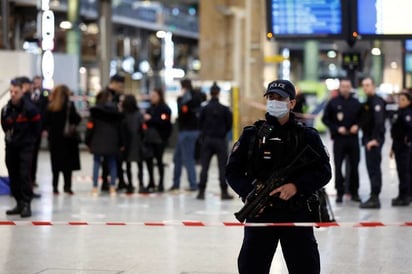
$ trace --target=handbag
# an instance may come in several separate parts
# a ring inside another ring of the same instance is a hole
[[[162,139],[159,133],[156,129],[152,127],[148,127],[144,132],[143,143],[146,144],[160,144],[162,143]]]
[[[70,123],[70,101],[68,101],[67,106],[67,112],[64,129],[63,132],[63,136],[69,138],[74,138],[78,139],[80,136],[77,130],[77,125],[73,124]]]

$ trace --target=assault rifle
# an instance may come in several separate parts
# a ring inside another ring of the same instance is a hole
[[[303,168],[320,160],[320,156],[310,145],[306,145],[303,149],[287,166],[272,173],[264,182],[256,180],[253,182],[254,188],[246,197],[244,206],[239,211],[234,214],[237,220],[243,223],[247,217],[248,218],[255,217],[260,214],[263,209],[270,206],[276,196],[271,196],[268,194],[278,187],[286,183],[285,179],[291,174],[299,171]]]

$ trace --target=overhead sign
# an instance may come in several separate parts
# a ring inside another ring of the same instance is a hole
[[[343,30],[342,15],[342,0],[325,0],[313,1],[291,0],[268,0],[268,17],[270,26],[269,27],[275,38],[291,38],[316,37],[337,36],[342,35]]]

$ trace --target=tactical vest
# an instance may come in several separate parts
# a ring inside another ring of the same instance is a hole
[[[248,171],[256,178],[260,180],[264,180],[277,169],[285,167],[292,161],[302,147],[304,126],[300,123],[290,124],[283,126],[275,126],[268,124],[265,120],[260,120],[254,123],[255,131],[254,137],[251,137],[248,154],[248,160],[249,166]]]

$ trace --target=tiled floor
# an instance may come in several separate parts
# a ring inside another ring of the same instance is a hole
[[[236,261],[243,234],[242,227],[225,226],[223,222],[236,222],[233,213],[242,206],[238,199],[231,201],[220,201],[216,165],[212,165],[206,201],[195,200],[195,193],[186,192],[128,196],[121,194],[115,197],[105,195],[91,197],[91,156],[86,152],[82,153],[82,170],[74,174],[74,196],[61,195],[55,197],[51,193],[51,176],[48,151],[43,151],[40,156],[38,178],[42,198],[32,202],[33,217],[23,220],[18,217],[9,218],[4,214],[5,210],[14,205],[13,199],[7,196],[0,196],[0,220],[14,220],[18,225],[0,225],[0,274],[32,274],[36,273],[55,274],[141,273],[148,274],[230,274],[237,273]],[[383,153],[384,186],[381,198],[382,206],[381,210],[359,210],[358,204],[345,200],[342,205],[335,206],[333,182],[326,187],[330,194],[336,217],[342,227],[315,229],[321,255],[322,273],[344,274],[349,273],[412,273],[412,227],[400,226],[401,222],[412,221],[411,207],[397,208],[390,207],[390,199],[397,195],[397,180],[394,162],[387,157],[389,145],[388,140]],[[370,189],[363,159],[360,166],[361,180],[361,197],[366,198]],[[272,273],[288,273],[279,249],[272,264]],[[358,228],[353,226],[363,221],[377,221],[385,223],[383,227]],[[171,186],[171,154],[169,150],[165,158],[169,165],[166,172],[166,187]],[[51,221],[53,226],[35,226],[30,221]],[[85,221],[87,225],[69,225],[69,221]],[[205,225],[200,227],[193,223],[183,221],[201,221]],[[107,222],[118,222],[126,225],[108,225]],[[187,187],[187,182],[182,179],[182,188]],[[163,222],[164,226],[148,225]],[[326,145],[332,146],[324,135]]]

